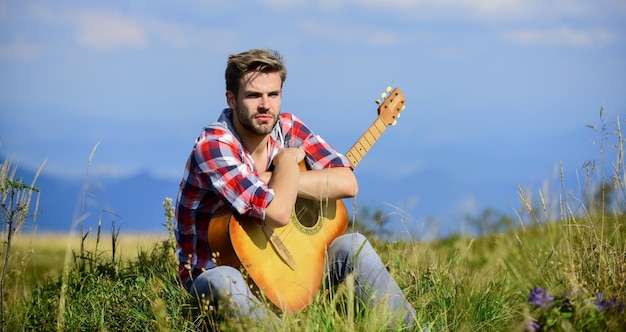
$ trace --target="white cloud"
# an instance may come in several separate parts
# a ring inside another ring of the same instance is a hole
[[[317,4],[320,9],[328,11],[342,10],[349,6],[353,6],[380,12],[380,15],[387,15],[391,21],[400,16],[405,16],[425,18],[444,18],[448,19],[452,17],[483,18],[487,16],[496,17],[496,15],[508,14],[519,15],[520,12],[525,12],[528,5],[532,1],[514,0],[500,0],[496,1],[492,0],[348,0],[344,1],[324,0],[318,0]],[[389,12],[397,13],[390,16]]]
[[[597,28],[593,29],[576,29],[564,26],[550,29],[524,29],[507,32],[503,34],[504,38],[517,43],[526,44],[542,44],[559,45],[577,47],[588,47],[601,45],[609,43],[616,39],[609,31]]]
[[[392,20],[404,17],[421,18],[440,20],[469,20],[508,21],[512,19],[559,19],[577,17],[608,17],[616,15],[623,16],[626,12],[626,3],[622,0],[599,0],[595,1],[579,0],[554,0],[550,1],[540,0],[345,0],[341,1],[331,0],[264,0],[264,5],[273,10],[310,10],[311,6],[325,12],[332,12],[347,11],[353,8],[359,8],[375,12],[382,16]]]
[[[41,23],[52,26],[58,26],[69,25],[75,28],[74,36],[79,43],[90,48],[99,49],[115,49],[125,47],[144,47],[147,43],[146,32],[136,19],[121,14],[112,10],[88,9],[57,10],[40,3],[29,5],[29,15]]]
[[[310,20],[306,20],[300,23],[300,29],[310,35],[329,40],[334,40],[340,42],[362,40],[372,46],[386,46],[396,44],[402,40],[397,34],[390,32],[378,30],[374,28],[366,26],[346,25],[342,25]]]
[[[152,18],[147,18],[143,20],[146,29],[150,32],[150,35],[153,35],[171,45],[178,47],[185,47],[192,43],[193,36],[197,33],[190,31],[190,29],[181,25]]]
[[[208,46],[214,49],[229,51],[233,49],[232,41],[236,40],[236,33],[231,30],[221,28],[203,27],[196,27],[188,25],[180,24],[162,20],[151,17],[145,17],[140,20],[150,37],[160,40],[172,46],[180,48],[202,45]]]
[[[352,0],[358,5],[368,7],[377,7],[391,9],[432,9],[436,10],[443,9],[453,9],[461,11],[469,10],[473,12],[486,13],[507,12],[518,11],[524,8],[525,4],[530,1],[516,0],[430,0]]]
[[[141,47],[146,45],[147,41],[144,29],[138,22],[128,17],[125,17],[115,12],[109,11],[80,10],[74,12],[70,15],[78,26],[77,38],[79,42],[89,47],[97,49],[113,49],[126,46]]]
[[[308,4],[311,1],[307,0],[262,0],[263,3],[268,6],[274,9],[281,10],[291,9],[294,8],[299,7],[299,6]]]
[[[27,41],[21,36],[18,36],[12,43],[4,44],[0,44],[0,58],[23,61],[30,60],[35,58],[39,55],[43,53],[43,48]]]
[[[108,50],[130,48],[140,48],[148,46],[156,41],[164,42],[168,45],[178,48],[190,47],[200,45],[207,45],[215,49],[233,47],[223,41],[235,39],[235,33],[230,30],[203,26],[197,27],[182,21],[173,21],[154,16],[123,14],[115,10],[105,9],[92,9],[56,10],[40,5],[31,5],[30,10],[31,15],[40,22],[56,25],[69,25],[75,27],[74,36],[79,43],[89,48],[100,50]],[[217,38],[219,36],[220,43],[214,43]]]

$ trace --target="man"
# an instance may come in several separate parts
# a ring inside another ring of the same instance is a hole
[[[319,200],[353,197],[357,194],[358,186],[349,161],[313,132],[297,116],[280,112],[283,85],[287,74],[281,54],[268,50],[253,49],[229,57],[225,74],[227,107],[216,122],[205,127],[196,141],[187,163],[176,205],[176,235],[180,279],[189,292],[208,301],[219,310],[243,318],[279,320],[251,292],[239,270],[226,266],[216,266],[208,245],[208,225],[217,209],[227,208],[236,214],[250,216],[268,228],[279,228],[288,224],[297,197]],[[328,249],[328,279],[333,285],[343,282],[349,273],[354,275],[356,293],[363,302],[375,306],[382,306],[395,317],[397,324],[412,324],[416,314],[366,239],[361,234],[346,234],[335,239]],[[299,163],[304,160],[311,171],[300,172]]]

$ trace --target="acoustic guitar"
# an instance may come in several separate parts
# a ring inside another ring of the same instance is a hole
[[[263,297],[267,298],[279,309],[290,312],[303,310],[312,302],[318,291],[323,279],[326,250],[331,242],[346,231],[349,217],[345,206],[341,200],[324,200],[318,201],[298,198],[291,216],[291,222],[286,226],[274,229],[261,226],[258,220],[223,210],[216,212],[209,225],[208,236],[208,243],[217,265],[227,265],[240,269],[247,276],[251,287]],[[382,101],[377,99],[378,109],[378,117],[346,154],[347,158],[355,168],[390,124],[394,125],[404,107],[405,98],[399,87],[393,90],[389,87],[381,95]],[[303,163],[299,166],[303,172],[307,170]]]

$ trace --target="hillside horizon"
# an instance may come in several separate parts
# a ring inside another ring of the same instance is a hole
[[[27,229],[34,227],[43,232],[61,232],[70,231],[73,222],[84,216],[83,225],[85,229],[96,226],[100,221],[106,231],[113,224],[125,232],[151,232],[164,230],[164,212],[162,204],[166,197],[176,200],[179,181],[159,178],[147,172],[139,172],[133,175],[121,177],[90,175],[81,180],[57,177],[46,172],[45,167],[34,185],[40,189],[39,213],[34,224],[31,219],[24,224]],[[471,232],[462,220],[469,216],[475,216],[487,209],[512,216],[521,204],[514,202],[511,197],[517,197],[517,184],[486,184],[482,192],[474,192],[476,209],[473,213],[454,210],[456,202],[463,197],[467,185],[436,170],[423,171],[413,181],[418,185],[403,183],[378,183],[377,176],[357,169],[355,173],[360,185],[360,190],[356,200],[357,217],[380,210],[390,219],[388,231],[396,236],[416,238],[435,238],[457,233]],[[14,162],[11,167],[17,167],[16,177],[29,185],[32,181],[36,171],[27,169]],[[349,212],[351,220],[355,209],[355,201],[347,198],[344,202]],[[413,193],[417,188],[418,194]]]

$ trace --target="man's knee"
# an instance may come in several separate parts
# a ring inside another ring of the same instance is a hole
[[[371,246],[365,237],[359,233],[349,233],[341,236],[334,240],[331,245],[331,249],[335,255],[352,258],[359,254],[366,247],[368,251]]]
[[[192,295],[214,300],[214,301],[227,296],[235,290],[243,286],[245,290],[246,284],[244,278],[239,270],[229,266],[219,266],[205,271],[196,277],[192,284],[188,289]]]

